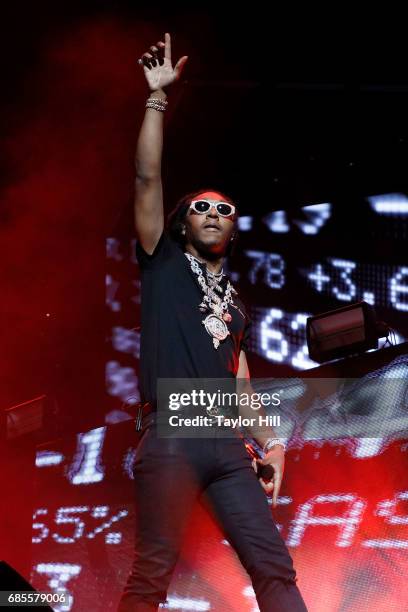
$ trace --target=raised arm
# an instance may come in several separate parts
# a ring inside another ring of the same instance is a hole
[[[152,108],[146,108],[145,114],[138,138],[135,161],[136,171],[134,212],[137,238],[145,251],[150,254],[154,251],[164,227],[163,197],[161,173],[161,164],[163,144],[163,111]],[[150,92],[149,99],[155,99],[166,103],[168,92],[174,82],[178,79],[187,60],[187,56],[182,56],[173,69],[171,58],[171,41],[170,34],[166,33],[164,42],[160,41],[155,45],[151,46],[149,52],[144,53],[139,62],[143,67],[144,73]]]

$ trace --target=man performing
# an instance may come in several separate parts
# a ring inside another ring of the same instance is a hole
[[[166,600],[167,592],[178,557],[186,524],[196,498],[204,494],[231,545],[250,577],[261,612],[305,612],[306,608],[296,584],[296,576],[290,555],[272,519],[265,492],[272,493],[275,508],[284,470],[284,444],[269,427],[255,437],[266,454],[261,464],[273,466],[273,480],[268,482],[258,479],[242,440],[237,436],[223,437],[216,432],[211,437],[189,438],[162,437],[157,435],[157,380],[161,378],[174,379],[241,379],[250,381],[245,351],[250,325],[244,306],[222,269],[224,257],[229,253],[235,237],[238,212],[232,200],[216,190],[202,190],[184,197],[170,215],[168,229],[164,231],[164,219],[161,171],[163,136],[163,116],[172,84],[179,78],[187,57],[183,57],[172,67],[170,34],[165,34],[165,41],[157,42],[140,60],[150,92],[137,146],[136,171],[135,221],[138,240],[136,250],[141,272],[142,292],[140,386],[142,401],[148,405],[142,424],[143,436],[137,448],[134,472],[136,495],[136,526],[135,559],[118,608],[119,612],[145,612],[157,610],[160,603]]]

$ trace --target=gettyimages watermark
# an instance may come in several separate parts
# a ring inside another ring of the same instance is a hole
[[[263,429],[277,428],[281,427],[281,416],[277,410],[281,403],[278,391],[271,393],[265,391],[260,393],[254,390],[246,380],[232,379],[158,379],[158,412],[159,434],[164,436],[191,437],[211,437],[215,429],[219,430],[217,435],[235,436],[237,429],[248,428],[260,434]]]
[[[226,392],[219,389],[215,392],[210,392],[203,389],[194,389],[189,393],[171,393],[169,397],[169,411],[178,411],[184,407],[196,407],[205,414],[198,414],[191,418],[174,413],[168,417],[169,425],[173,427],[213,427],[214,425],[233,428],[242,427],[280,427],[280,415],[262,413],[258,414],[261,408],[267,406],[280,406],[280,395],[276,392],[272,394],[251,392]],[[240,409],[246,413],[240,415]]]
[[[280,437],[286,441],[295,440],[339,440],[349,438],[403,438],[408,436],[408,380],[404,378],[368,377],[345,379],[335,378],[327,379],[307,378],[275,379],[212,379],[158,379],[157,392],[157,419],[158,435],[162,437],[181,437],[188,438],[221,436],[233,437],[239,434],[249,438]]]

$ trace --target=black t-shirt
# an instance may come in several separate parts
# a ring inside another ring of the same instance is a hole
[[[164,231],[153,253],[149,256],[137,241],[136,252],[141,274],[141,348],[139,384],[142,401],[156,402],[156,387],[158,378],[235,378],[238,368],[240,350],[247,350],[250,322],[243,304],[237,295],[232,295],[234,307],[230,304],[228,310],[232,317],[231,322],[227,324],[230,333],[225,340],[221,341],[218,349],[214,348],[212,337],[206,330],[202,322],[206,315],[198,309],[202,301],[203,293],[195,273],[191,270],[190,263],[179,244],[172,239]],[[225,289],[228,280],[225,275],[220,284]],[[206,272],[206,264],[199,264],[205,276]]]

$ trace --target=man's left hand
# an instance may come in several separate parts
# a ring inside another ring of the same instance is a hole
[[[269,494],[272,492],[273,495],[272,500],[273,500],[272,504],[275,509],[277,506],[277,500],[283,477],[285,457],[284,449],[280,445],[276,445],[270,449],[263,459],[253,460],[252,465],[257,474],[258,468],[258,463],[261,465],[271,465],[274,471],[274,475],[272,479],[273,480],[265,481],[261,477],[259,480],[265,492]]]

